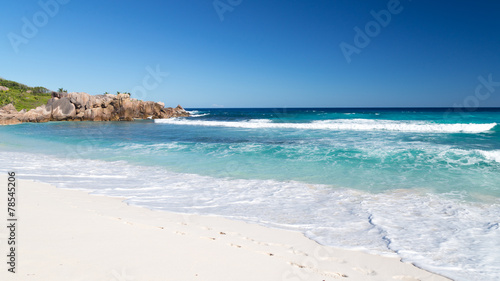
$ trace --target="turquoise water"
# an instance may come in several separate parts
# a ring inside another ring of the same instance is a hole
[[[15,169],[26,178],[53,183],[61,187],[85,189],[95,193],[127,197],[129,203],[157,209],[189,213],[216,214],[272,226],[298,230],[321,243],[389,255],[397,255],[424,268],[460,280],[494,280],[500,277],[500,109],[455,112],[444,109],[318,109],[192,109],[193,117],[127,122],[58,122],[0,127],[0,160],[5,164],[0,170]]]

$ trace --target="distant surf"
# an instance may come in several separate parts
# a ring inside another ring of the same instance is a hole
[[[209,126],[238,128],[257,129],[263,128],[280,129],[320,130],[335,130],[339,131],[343,130],[362,131],[389,131],[412,132],[447,133],[476,133],[487,132],[495,127],[498,123],[478,124],[465,124],[461,123],[449,124],[441,124],[428,122],[414,121],[401,121],[366,119],[347,119],[325,120],[315,121],[307,123],[285,123],[275,122],[265,119],[241,121],[237,122],[231,121],[215,121],[195,120],[183,118],[173,118],[169,119],[155,119],[155,123],[164,124],[199,126]],[[192,117],[199,117],[204,115],[197,114]]]

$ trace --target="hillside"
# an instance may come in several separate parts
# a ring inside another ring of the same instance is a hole
[[[51,91],[43,87],[30,87],[26,85],[13,81],[7,80],[0,78],[0,107],[12,103],[18,111],[24,109],[29,110],[45,104],[46,104],[51,97]]]

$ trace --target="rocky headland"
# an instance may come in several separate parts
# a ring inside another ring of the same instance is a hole
[[[164,103],[160,102],[144,101],[131,98],[129,94],[120,94],[90,95],[86,93],[61,93],[53,92],[50,100],[45,104],[34,109],[17,111],[12,103],[0,108],[0,125],[5,125],[16,124],[26,122],[70,121],[132,121],[135,119],[154,119],[178,117],[185,117],[190,115],[179,105],[175,108],[165,108]]]

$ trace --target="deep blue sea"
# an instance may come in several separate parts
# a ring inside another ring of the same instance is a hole
[[[459,280],[500,280],[500,109],[482,109],[457,111],[444,109],[323,109],[280,109],[190,109],[193,117],[158,120],[140,120],[132,122],[54,122],[38,124],[29,123],[0,127],[0,171],[15,170],[21,179],[32,179],[54,184],[59,187],[88,190],[96,194],[126,197],[128,203],[150,208],[184,213],[213,214],[260,224],[299,231],[322,244],[399,257],[420,267]]]

